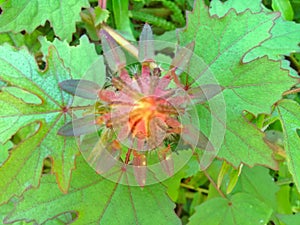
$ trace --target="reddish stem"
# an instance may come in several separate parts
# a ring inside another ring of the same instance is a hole
[[[98,3],[99,7],[103,8],[101,9],[106,9],[106,0],[98,0]]]
[[[130,150],[129,148],[126,154],[125,164],[128,164],[130,159],[131,152],[131,148]]]

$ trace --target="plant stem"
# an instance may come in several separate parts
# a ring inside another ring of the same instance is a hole
[[[207,189],[194,187],[190,185],[184,183],[180,183],[180,186],[188,189],[193,190],[198,192],[207,194],[208,192],[208,190]]]
[[[98,6],[103,9],[106,9],[106,0],[98,0]]]
[[[284,95],[294,94],[300,92],[300,88],[296,88],[296,89],[289,90],[284,92],[283,95],[286,96]]]
[[[206,171],[203,171],[205,175],[211,183],[221,196],[221,197],[226,198],[225,194],[218,188],[216,184],[210,176]]]
[[[108,26],[104,24],[102,24],[101,27],[103,29],[107,32],[108,32],[111,37],[122,47],[125,49],[132,55],[136,58],[138,58],[138,49],[123,37],[111,28]]]

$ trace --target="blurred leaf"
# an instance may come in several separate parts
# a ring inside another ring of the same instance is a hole
[[[291,189],[289,185],[281,185],[280,188],[279,192],[278,190],[276,197],[277,196],[278,207],[277,212],[279,213],[290,214],[292,213],[292,209],[290,201],[290,193]]]
[[[300,1],[298,0],[291,0],[290,2],[292,6],[294,13],[294,20],[299,23],[300,21]]]
[[[86,0],[77,0],[65,1],[61,2],[56,0],[51,1],[35,0],[8,0],[0,5],[3,11],[3,12],[0,16],[0,32],[6,32],[8,31],[19,32],[25,29],[29,33],[33,32],[38,25],[44,25],[47,19],[53,27],[55,34],[63,40],[71,41],[72,35],[75,31],[75,23],[80,20],[80,12],[82,7],[88,7],[90,3]]]
[[[58,183],[63,192],[68,189],[71,171],[74,167],[74,162],[75,156],[78,152],[75,140],[57,136],[57,132],[60,127],[65,124],[69,116],[65,113],[63,108],[67,106],[71,96],[65,93],[59,88],[58,83],[63,80],[71,78],[67,70],[63,67],[62,63],[53,47],[49,49],[49,55],[47,58],[47,69],[40,72],[33,57],[25,50],[18,51],[9,46],[1,47],[0,54],[0,79],[21,90],[26,91],[40,99],[40,103],[26,103],[23,99],[12,95],[3,88],[0,94],[0,141],[5,142],[8,140],[21,128],[34,123],[38,127],[30,136],[23,140],[12,150],[9,158],[0,169],[0,178],[2,182],[0,184],[0,203],[5,202],[10,199],[13,195],[19,195],[27,188],[37,186],[42,172],[43,162],[46,157],[51,157],[53,164],[52,171],[56,174]]]
[[[127,0],[112,0],[112,7],[115,24],[116,25],[116,29],[120,31],[125,38],[129,40],[134,41],[135,39],[130,26],[130,22],[128,13],[129,1]]]
[[[180,185],[183,178],[191,177],[196,174],[199,169],[199,164],[196,157],[192,156],[194,157],[191,157],[187,164],[179,171],[171,177],[163,182],[164,185],[169,188],[168,189],[167,192],[172,201],[177,202],[179,195]],[[185,152],[181,152],[181,154],[185,154]]]
[[[300,157],[299,153],[300,139],[299,135],[296,131],[300,129],[300,104],[291,100],[284,100],[279,103],[277,109],[282,125],[284,137],[284,145],[287,156],[287,161],[289,170],[293,177],[295,183],[299,192],[300,192]]]
[[[29,51],[35,53],[39,50],[41,46],[38,40],[38,36],[43,34],[40,31],[36,30],[32,32],[34,33],[28,34],[29,33],[24,34],[18,33],[9,32],[3,33],[0,34],[0,44],[7,43],[8,43],[18,48],[25,46],[27,47]]]
[[[217,185],[219,189],[220,188],[223,180],[226,174],[227,174],[231,167],[225,160],[222,164],[222,166],[218,175]]]
[[[274,11],[279,11],[284,19],[287,20],[293,20],[294,16],[294,14],[293,9],[289,0],[272,0],[272,7]]]
[[[299,223],[300,219],[300,213],[296,213],[298,214],[290,215],[277,215],[277,216],[280,220],[280,221],[284,222],[285,225],[295,225]]]
[[[232,192],[232,191],[235,187],[239,179],[240,174],[243,167],[242,165],[243,165],[242,163],[238,169],[232,169],[229,175],[229,181],[227,187],[226,194],[228,194]]]
[[[104,22],[106,22],[109,16],[109,11],[101,8],[100,7],[96,7],[94,8],[95,18],[95,26],[97,26]]]

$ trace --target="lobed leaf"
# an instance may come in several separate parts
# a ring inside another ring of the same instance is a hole
[[[219,17],[223,17],[230,9],[234,9],[237,13],[240,13],[245,11],[249,9],[254,13],[255,12],[260,12],[262,9],[262,1],[260,0],[250,0],[252,1],[244,0],[228,0],[225,2],[223,2],[219,0],[212,0],[210,4],[210,8],[209,11],[211,15],[216,15]]]
[[[241,62],[244,55],[253,48],[270,37],[269,30],[273,27],[274,21],[278,16],[277,14],[268,14],[262,13],[254,14],[249,11],[239,14],[232,10],[227,13],[226,16],[220,19],[210,16],[206,7],[202,1],[196,1],[194,11],[188,15],[188,20],[187,27],[179,33],[179,40],[182,47],[192,40],[196,41],[194,52],[207,64],[206,68],[202,68],[194,78],[197,85],[209,84],[212,79],[216,79],[217,84],[224,89],[222,93],[226,106],[226,125],[222,121],[217,122],[219,117],[218,112],[211,112],[204,107],[199,107],[200,123],[207,137],[212,124],[208,122],[208,118],[216,118],[214,125],[227,130],[226,131],[223,144],[219,151],[218,156],[225,159],[236,167],[242,162],[251,166],[257,164],[263,164],[275,169],[278,166],[272,156],[273,152],[270,143],[264,140],[264,134],[252,125],[247,122],[243,117],[243,111],[248,111],[254,114],[265,113],[270,113],[272,104],[281,98],[281,93],[290,88],[296,81],[289,77],[287,71],[280,70],[280,63],[263,58],[245,64]]]
[[[270,207],[275,211],[277,210],[277,204],[276,197],[278,190],[279,192],[279,187],[274,183],[274,179],[270,174],[270,172],[268,168],[261,167],[257,167],[259,166],[251,168],[247,167],[243,167],[243,169],[239,177],[238,183],[237,184],[234,190],[234,193],[243,192],[250,194],[256,198],[263,202]],[[257,188],[258,186],[259,184],[259,189]]]
[[[75,0],[59,2],[58,0],[48,2],[41,0],[9,0],[4,2],[0,5],[3,11],[3,12],[0,16],[0,32],[6,32],[8,31],[19,32],[25,29],[29,33],[33,32],[39,25],[44,25],[47,20],[50,22],[53,27],[54,31],[62,40],[67,39],[65,40],[71,41],[72,35],[75,31],[75,23],[80,20],[80,12],[82,7],[88,7],[89,5],[88,0]]]
[[[300,25],[292,21],[286,21],[281,17],[276,19],[274,25],[270,31],[272,36],[264,41],[260,44],[247,53],[243,58],[243,62],[249,62],[255,59],[262,57],[266,55],[272,59],[282,59],[282,55],[288,56],[292,52],[300,52],[299,39]],[[263,6],[260,0],[246,1],[248,0],[229,0],[223,3],[219,0],[214,0],[211,2],[210,15],[216,15],[219,17],[223,17],[232,8],[239,13],[245,12],[246,10],[250,10],[254,13],[269,13],[270,11]],[[285,68],[290,69],[290,67],[282,65],[284,69]],[[288,2],[287,0],[282,2]]]
[[[24,190],[38,185],[42,170],[44,158],[48,157],[52,158],[53,170],[57,177],[57,181],[62,191],[67,191],[69,184],[72,168],[73,170],[75,155],[79,153],[74,139],[68,139],[61,136],[57,136],[57,131],[70,117],[66,110],[72,97],[59,88],[58,83],[71,77],[68,71],[63,67],[62,63],[53,47],[49,48],[49,55],[47,58],[47,67],[45,71],[40,71],[33,57],[25,50],[18,51],[8,46],[1,46],[0,55],[0,79],[17,89],[24,90],[39,99],[36,103],[32,102],[28,103],[21,98],[8,92],[3,87],[0,93],[0,138],[1,142],[6,142],[22,128],[35,123],[35,129],[27,137],[14,147],[8,159],[0,169],[0,178],[2,181],[0,184],[0,203],[5,202],[10,199],[13,195],[20,195]]]
[[[61,41],[55,38],[53,42],[49,42],[45,37],[38,38],[42,46],[41,51],[45,57],[48,53],[48,48],[53,45],[57,50],[60,57],[63,60],[65,67],[69,68],[73,79],[78,79],[82,78],[87,79],[87,76],[90,76],[90,79],[96,82],[100,85],[104,84],[105,78],[105,68],[103,60],[103,57],[99,56],[96,52],[94,45],[90,43],[88,38],[85,34],[79,39],[80,43],[76,46],[71,46],[65,41]]]
[[[263,202],[255,198],[251,195],[244,193],[237,193],[229,199],[221,198],[219,197],[208,200],[202,204],[196,207],[196,211],[194,215],[191,216],[190,221],[187,225],[197,225],[201,224],[210,225],[237,225],[241,224],[245,225],[262,224],[267,224],[272,214],[272,210]]]
[[[70,189],[68,194],[61,193],[57,187],[54,176],[48,175],[42,178],[40,187],[36,190],[29,190],[24,194],[24,198],[18,204],[13,212],[6,218],[6,222],[22,220],[33,220],[40,224],[65,212],[76,212],[77,218],[71,223],[75,225],[88,224],[137,224],[150,225],[154,224],[179,225],[180,221],[174,212],[174,205],[166,195],[164,185],[158,184],[144,187],[143,189],[138,186],[127,186],[112,182],[96,174],[86,163],[81,157],[78,157],[76,165],[77,169],[74,171]],[[126,173],[120,173],[120,179],[126,179]]]

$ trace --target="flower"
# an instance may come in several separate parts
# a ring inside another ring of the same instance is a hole
[[[147,157],[150,153],[155,152],[163,170],[168,176],[172,176],[174,172],[174,163],[172,157],[174,143],[178,145],[178,136],[186,144],[192,148],[196,147],[213,151],[214,149],[207,137],[193,124],[189,109],[195,103],[201,103],[219,93],[222,90],[209,85],[202,88],[194,87],[187,83],[183,84],[180,80],[178,74],[184,70],[193,53],[194,42],[183,48],[178,50],[170,65],[170,69],[165,71],[156,64],[155,59],[151,27],[146,24],[143,29],[139,43],[139,62],[134,64],[131,70],[126,67],[126,58],[123,52],[117,45],[113,38],[103,29],[100,33],[105,57],[111,70],[115,73],[111,80],[111,84],[105,88],[101,88],[92,81],[82,80],[67,80],[60,84],[62,89],[76,96],[96,100],[94,113],[72,121],[60,129],[59,134],[67,136],[80,136],[90,133],[100,133],[100,143],[91,148],[89,143],[83,153],[89,152],[86,158],[96,171],[102,174],[108,171],[121,161],[121,171],[126,171],[128,165],[133,165],[135,178],[140,186],[145,186],[148,162]]]

